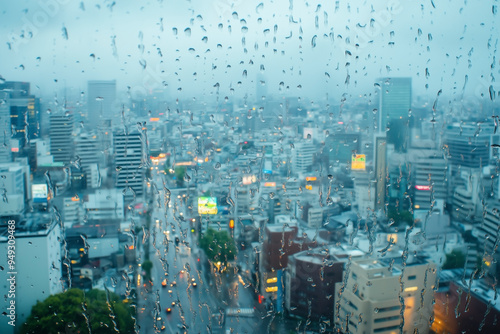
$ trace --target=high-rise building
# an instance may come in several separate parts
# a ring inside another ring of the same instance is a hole
[[[88,82],[88,102],[87,106],[88,110],[87,119],[87,124],[93,129],[102,126],[103,120],[112,120],[114,117],[114,106],[116,99],[116,80],[105,81],[93,80]]]
[[[349,269],[345,269],[343,282],[336,284],[336,291],[335,296],[341,296],[335,303],[335,314],[334,321],[337,328],[344,333],[393,333],[397,332],[412,333],[416,329],[420,333],[429,333],[429,320],[432,314],[433,289],[436,282],[436,265],[416,260],[403,265],[401,258],[394,259],[394,263],[389,259],[382,259],[375,259],[353,260]]]
[[[73,114],[54,114],[50,116],[50,151],[54,162],[61,162],[69,165],[74,154],[73,149]]]
[[[0,294],[6,297],[0,298],[0,308],[5,311],[11,302],[7,298],[10,287],[8,279],[14,275],[15,279],[15,306],[16,324],[20,326],[30,315],[32,307],[39,301],[45,300],[49,296],[63,291],[62,277],[63,272],[67,272],[67,268],[62,265],[61,240],[62,236],[60,225],[56,220],[51,220],[49,216],[36,215],[16,222],[15,231],[15,270],[6,270],[0,270]],[[9,242],[6,222],[2,221],[0,225],[0,254],[7,254]],[[8,325],[7,313],[3,312],[0,318],[0,333],[14,333],[17,327]],[[10,274],[14,271],[18,274]]]
[[[144,177],[144,169],[141,165],[143,157],[144,146],[141,139],[141,135],[137,132],[127,134],[121,133],[114,133],[114,152],[116,172],[116,180],[115,184],[118,189],[124,191],[125,201],[128,202],[143,195],[144,191],[143,187]]]
[[[379,132],[385,132],[387,126],[390,121],[396,119],[404,119],[409,117],[409,110],[411,109],[412,93],[412,82],[411,78],[387,78],[380,80],[380,121]]]
[[[17,151],[17,149],[22,150],[28,144],[29,140],[39,138],[40,134],[40,124],[41,120],[40,105],[40,100],[33,95],[30,94],[30,82],[20,82],[8,81],[0,84],[0,91],[9,95],[10,126],[12,130],[12,138],[19,140],[19,145],[13,148]]]
[[[374,166],[376,186],[375,193],[375,204],[374,208],[377,210],[383,209],[386,202],[386,191],[387,169],[387,140],[385,136],[375,136],[375,162]]]
[[[295,148],[292,152],[292,167],[294,173],[299,173],[303,174],[308,172],[312,168],[314,156],[316,152],[316,148],[311,139],[306,141],[300,142],[295,144]]]
[[[380,107],[379,115],[380,119],[378,129],[380,133],[387,133],[387,143],[394,144],[396,152],[406,151],[409,144],[409,112],[411,108],[412,96],[412,83],[411,78],[386,78],[380,81]]]
[[[476,169],[488,166],[492,151],[491,144],[496,144],[500,143],[500,134],[495,134],[494,127],[486,124],[479,125],[475,124],[457,124],[449,125],[445,130],[443,141],[444,143],[443,147],[446,151],[453,172],[459,169],[469,168]]]
[[[416,177],[413,183],[414,189],[413,204],[415,209],[423,209],[427,210],[434,206],[436,200],[442,199],[446,202],[448,195],[448,170],[446,160],[442,157],[438,157],[434,158],[420,158],[413,164],[414,170],[413,175]]]
[[[10,138],[11,129],[10,120],[10,99],[8,94],[0,91],[0,163],[5,163],[11,161]]]
[[[0,193],[2,204],[0,207],[0,217],[5,216],[12,216],[21,214],[24,211],[26,199],[25,177],[23,168],[12,163],[0,165],[0,174],[2,177],[0,180]]]
[[[96,133],[83,133],[75,137],[75,153],[79,158],[81,167],[85,174],[87,179],[88,186],[93,187],[94,182],[92,182],[93,178],[93,169],[99,165],[103,162],[104,156],[100,153],[101,151],[97,137]]]

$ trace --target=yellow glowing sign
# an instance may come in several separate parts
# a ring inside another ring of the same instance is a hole
[[[365,170],[366,162],[366,156],[363,154],[357,154],[352,156],[351,169],[354,170]]]
[[[213,197],[199,197],[198,200],[198,213],[201,214],[217,214],[218,210],[217,209],[217,198]]]
[[[274,287],[266,287],[266,292],[276,292],[278,291],[278,287],[276,286]]]
[[[265,281],[268,283],[276,283],[277,281],[277,277],[273,277],[275,278],[270,278]]]
[[[274,187],[276,186],[276,182],[265,182],[264,185],[266,187]]]
[[[317,179],[317,177],[306,177],[306,181],[316,181]]]
[[[412,286],[414,287],[409,287],[404,289],[405,292],[413,292],[418,290],[418,287],[416,286]]]
[[[160,118],[156,117],[151,117],[150,120],[150,122],[156,122],[160,120]]]

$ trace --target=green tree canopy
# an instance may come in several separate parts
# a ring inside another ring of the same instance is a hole
[[[121,333],[134,333],[134,321],[132,318],[132,310],[129,305],[121,301],[120,297],[114,293],[93,289],[86,293],[80,289],[73,288],[61,293],[50,296],[42,302],[38,302],[32,307],[31,314],[21,328],[20,333],[44,333],[48,334],[57,333],[91,333],[95,334],[116,333],[117,331]]]
[[[175,173],[176,183],[177,187],[184,187],[184,177],[186,173],[186,167],[182,166],[179,166],[175,167]]]
[[[450,253],[446,255],[446,259],[444,264],[443,265],[442,269],[446,269],[463,268],[465,264],[465,255],[459,250],[454,250]]]
[[[388,218],[390,219],[394,219],[394,221],[398,224],[403,223],[403,222],[410,226],[413,224],[413,217],[412,213],[406,210],[398,210],[397,208],[393,207],[389,207],[388,212]]]
[[[200,246],[204,251],[210,261],[216,262],[220,262],[225,264],[229,261],[235,260],[234,259],[237,251],[236,244],[227,231],[216,231],[212,229],[208,229],[204,236],[200,239]]]

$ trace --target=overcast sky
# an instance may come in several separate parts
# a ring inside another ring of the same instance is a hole
[[[165,86],[172,97],[214,98],[217,86],[221,95],[254,96],[257,83],[264,80],[268,94],[282,94],[323,99],[327,96],[338,100],[345,93],[352,97],[375,92],[374,82],[378,77],[395,76],[412,76],[414,95],[425,94],[434,97],[440,88],[445,95],[461,98],[466,77],[465,96],[488,95],[488,89],[500,68],[497,52],[500,26],[497,11],[498,1],[442,0],[411,1],[387,0],[306,2],[302,1],[281,0],[258,2],[238,0],[146,1],[71,1],[67,0],[15,1],[0,0],[0,75],[6,80],[28,80],[38,87],[32,93],[41,94],[59,89],[66,85],[85,91],[87,79],[117,79],[120,90],[129,86],[135,94]],[[493,87],[500,90],[496,82]]]

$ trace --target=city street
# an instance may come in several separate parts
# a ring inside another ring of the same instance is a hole
[[[291,327],[282,317],[274,316],[274,312],[268,312],[263,305],[256,309],[255,287],[251,284],[248,273],[244,272],[234,274],[224,273],[216,275],[206,266],[202,250],[197,247],[197,235],[191,232],[190,219],[186,205],[185,190],[171,189],[170,200],[165,210],[164,187],[158,187],[159,190],[153,202],[154,208],[151,217],[151,225],[149,257],[153,264],[151,273],[153,284],[152,288],[148,283],[140,282],[139,291],[139,322],[141,333],[156,333],[164,331],[168,333],[224,333],[228,331],[236,333],[254,333],[257,329],[266,333]],[[248,249],[239,255],[238,261],[243,270],[250,268]],[[158,174],[155,178],[156,185],[163,184]],[[141,242],[141,248],[146,244]]]

